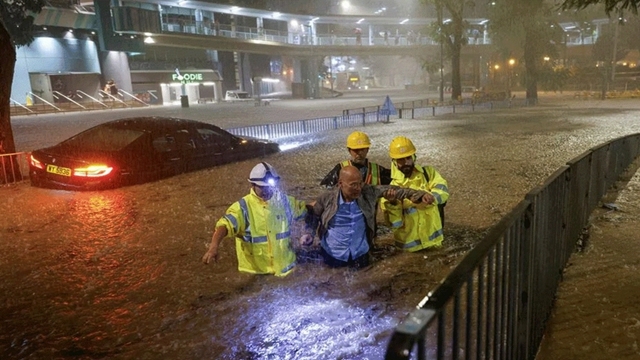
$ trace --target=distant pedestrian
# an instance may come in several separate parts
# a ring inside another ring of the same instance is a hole
[[[114,80],[110,79],[106,84],[104,88],[104,92],[108,94],[110,99],[113,101],[118,97],[118,89]]]
[[[385,45],[389,45],[389,32],[387,31],[385,31],[383,37],[384,35],[384,43]]]

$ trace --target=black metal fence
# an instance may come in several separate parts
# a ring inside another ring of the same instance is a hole
[[[558,285],[561,280],[563,270],[592,212],[608,189],[640,154],[640,133],[617,139],[596,147],[573,159],[554,173],[541,185],[535,188],[474,247],[436,289],[429,293],[395,330],[388,345],[386,359],[525,359],[534,359],[543,336],[546,322],[550,314]]]

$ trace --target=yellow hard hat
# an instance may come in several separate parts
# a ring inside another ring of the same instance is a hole
[[[369,148],[371,144],[370,140],[367,134],[363,132],[359,131],[355,131],[350,134],[347,139],[347,148],[354,149],[360,149]]]
[[[411,140],[406,137],[402,136],[397,136],[399,137],[394,138],[390,144],[389,149],[389,154],[392,159],[400,159],[416,154],[416,149],[414,145]]]

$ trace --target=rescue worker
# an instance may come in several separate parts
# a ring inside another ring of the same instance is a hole
[[[276,187],[280,178],[274,168],[266,162],[260,162],[252,168],[248,181],[252,184],[250,193],[231,205],[227,210],[225,215],[217,221],[215,229],[210,246],[202,258],[203,263],[208,264],[212,260],[217,261],[219,257],[219,244],[224,238],[231,237],[235,238],[238,271],[256,274],[273,274],[277,276],[284,276],[290,274],[296,263],[296,256],[291,246],[291,225],[293,221],[304,218],[308,214],[305,202],[297,200],[293,197],[282,193]]]
[[[396,200],[392,201],[382,200],[381,205],[386,221],[391,225],[397,246],[408,251],[417,251],[422,249],[441,246],[443,240],[444,208],[449,196],[447,182],[436,169],[430,166],[420,166],[415,163],[416,157],[416,149],[411,140],[403,136],[393,138],[389,148],[389,154],[392,159],[391,175],[392,179],[391,184],[406,188],[428,191],[426,196],[430,198],[426,205],[422,204],[417,205],[407,200],[400,202]]]
[[[360,172],[356,167],[350,165],[344,167],[340,170],[337,188],[331,189],[320,195],[313,205],[313,228],[318,228],[321,248],[320,252],[326,264],[333,267],[350,266],[360,268],[369,265],[369,251],[372,247],[375,234],[375,219],[378,198],[384,197],[390,200],[405,199],[410,202],[423,202],[433,200],[431,196],[425,191],[391,186],[372,186],[363,182]],[[320,225],[315,225],[319,219]]]
[[[391,170],[367,160],[367,156],[371,143],[368,135],[360,131],[354,131],[348,137],[346,143],[348,151],[352,160],[345,160],[338,164],[325,176],[319,185],[327,187],[333,187],[337,185],[340,171],[343,167],[350,165],[354,166],[361,172],[364,183],[372,185],[388,185],[391,181]]]

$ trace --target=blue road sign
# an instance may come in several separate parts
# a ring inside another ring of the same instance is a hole
[[[382,107],[380,108],[379,113],[381,115],[385,115],[387,116],[392,115],[396,115],[398,114],[397,110],[390,99],[391,98],[387,95],[384,103]]]

